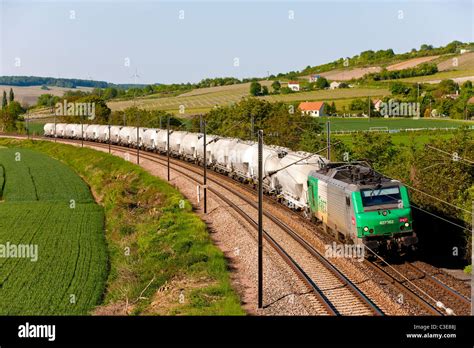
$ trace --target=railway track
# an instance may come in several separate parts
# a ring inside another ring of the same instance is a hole
[[[273,215],[265,211],[264,215],[300,245],[306,255],[310,256],[314,264],[304,270],[293,257],[288,254],[282,246],[265,231],[264,238],[277,252],[312,292],[330,315],[347,314],[366,314],[367,309],[371,315],[383,315],[382,311],[347,278],[320,254],[315,247],[306,241],[287,225]],[[436,315],[447,314],[438,308],[431,297],[418,289],[427,289],[428,285],[418,288],[396,273],[372,262],[365,261],[364,264],[386,282],[398,290],[405,298],[418,306],[423,314]],[[415,278],[424,283],[430,283],[431,288],[443,289],[447,307],[451,302],[450,300],[452,296],[457,305],[453,306],[456,314],[465,312],[470,309],[470,301],[450,287],[431,276],[422,270],[418,269],[418,277]],[[258,204],[253,200],[230,188],[236,185],[254,196],[256,195],[256,190],[248,185],[234,180],[222,174],[208,171],[208,180],[234,195],[249,205],[256,209]],[[175,167],[189,171],[196,175],[202,176],[202,167],[173,158],[171,158],[170,165],[174,166],[173,170],[202,185],[202,181]],[[310,222],[300,214],[279,203],[273,197],[264,196],[266,202],[283,209],[288,215],[299,220],[313,230],[318,228],[315,224]],[[209,191],[214,194],[231,207],[248,222],[256,228],[256,222],[252,217],[224,195],[213,188],[208,187]],[[165,156],[142,151],[140,156],[161,165],[167,165]],[[110,148],[123,152],[130,152],[136,150],[112,144]],[[84,144],[106,148],[108,144],[84,141]],[[351,307],[356,308],[349,313],[339,309]],[[62,139],[60,141],[80,143],[80,140]],[[222,181],[227,182],[232,185],[223,185]],[[49,138],[39,138],[43,140],[52,140]],[[403,275],[403,270],[396,270]],[[354,307],[354,303],[359,304]]]
[[[264,231],[264,239],[283,259],[314,295],[319,303],[323,306],[327,315],[383,315],[383,311],[370,299],[352,282],[328,261],[314,248],[283,222],[268,212],[263,212],[266,218],[292,238],[293,242],[289,243],[288,238],[283,238],[280,233],[278,241],[266,231]],[[212,173],[208,178],[208,182],[217,185],[219,189],[208,186],[208,190],[228,205],[250,224],[254,229],[258,230],[258,225],[254,218],[220,190],[226,191],[257,211],[257,203],[231,188],[233,186],[222,184],[221,175]],[[190,163],[171,159],[171,169],[197,183],[202,185],[200,168]],[[167,162],[162,155],[146,152],[141,152],[140,157],[161,165],[166,166]],[[122,153],[129,152],[127,148],[112,144],[111,148]],[[88,141],[87,144],[108,149],[108,145]]]
[[[452,310],[455,315],[470,315],[470,300],[455,290],[419,268],[411,263],[406,262],[402,264],[391,265],[391,268],[403,275],[405,279],[401,278],[398,274],[391,274],[413,291],[417,293],[427,301],[444,303],[444,306]],[[390,272],[393,270],[389,269],[386,271]]]

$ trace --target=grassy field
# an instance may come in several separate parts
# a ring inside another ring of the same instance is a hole
[[[422,118],[418,119],[406,118],[392,118],[388,119],[382,118],[351,118],[321,117],[320,122],[324,123],[329,120],[331,125],[331,130],[336,131],[361,131],[368,130],[379,127],[386,127],[390,130],[394,130],[412,128],[443,128],[460,127],[464,125],[470,126],[474,126],[474,121],[447,120],[441,119],[426,119]]]
[[[89,313],[100,301],[104,288],[107,275],[107,262],[105,242],[103,235],[104,215],[103,209],[95,203],[87,185],[73,171],[63,164],[43,154],[26,149],[12,149],[0,148],[0,163],[3,169],[2,200],[0,204],[0,244],[22,245],[37,245],[37,262],[29,258],[0,257],[0,315],[83,315]]]
[[[41,86],[18,86],[0,85],[0,93],[3,93],[3,91],[9,92],[10,88],[12,88],[15,96],[15,100],[23,104],[33,105],[36,104],[38,97],[43,94],[51,94],[57,96],[61,96],[67,91],[81,91],[88,92],[92,91],[92,88],[86,87],[78,87],[73,89],[61,87],[51,86],[46,90],[42,89]]]
[[[455,135],[450,132],[445,132],[441,133],[432,131],[422,131],[420,132],[407,132],[392,134],[390,134],[391,141],[396,145],[407,146],[413,143],[418,147],[420,147],[429,142],[432,138],[441,139],[450,139]],[[331,137],[337,141],[341,141],[345,144],[351,146],[354,142],[354,137],[348,134],[338,134]]]
[[[399,79],[395,80],[389,80],[383,81],[387,83],[395,81],[416,83],[417,82],[424,82],[428,83],[428,82],[441,80],[448,79],[452,79],[466,77],[470,77],[474,76],[474,69],[470,69],[468,70],[460,70],[444,71],[431,75],[415,77]]]
[[[249,96],[249,83],[239,85],[205,88],[196,90],[174,97],[157,98],[151,97],[137,98],[135,101],[131,100],[124,100],[110,101],[106,104],[113,110],[122,110],[135,104],[140,108],[165,110],[178,115],[186,116],[192,114],[204,113],[216,106],[225,106],[239,101],[243,98]],[[322,90],[307,92],[301,92],[288,94],[272,95],[265,96],[260,98],[273,102],[281,101],[284,102],[296,102],[316,100],[326,101],[333,100],[343,101],[345,106],[354,98],[370,96],[375,97],[379,97],[389,95],[388,89],[384,88],[352,88],[348,89]],[[184,112],[180,114],[180,106],[184,107]],[[263,84],[269,84],[268,80]]]
[[[104,208],[106,220],[106,239],[109,256],[109,272],[103,304],[94,310],[94,314],[107,315],[145,314],[150,315],[240,315],[244,314],[238,297],[231,285],[226,261],[223,254],[212,242],[206,226],[194,213],[190,204],[176,189],[137,166],[118,157],[89,149],[42,141],[22,141],[1,139],[0,145],[31,148],[49,155],[62,161],[77,172],[90,186],[97,200]]]

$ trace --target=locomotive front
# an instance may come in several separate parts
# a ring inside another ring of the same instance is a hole
[[[375,250],[382,248],[390,250],[392,249],[401,250],[409,248],[413,250],[418,240],[414,231],[410,203],[406,187],[400,183],[395,181],[382,184],[366,186],[362,185],[358,191],[352,193],[354,212],[354,216],[351,221],[356,227],[358,237],[363,239],[365,245],[369,248]]]

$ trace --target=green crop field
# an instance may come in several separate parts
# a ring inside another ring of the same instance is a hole
[[[95,203],[87,185],[70,169],[60,162],[40,153],[26,149],[12,149],[0,148],[1,175],[3,181],[0,206],[0,315],[76,315],[87,314],[99,303],[104,290],[107,273],[107,261],[104,234],[103,236],[104,216],[103,209]],[[12,253],[5,254],[5,250],[22,245],[29,247],[30,252],[23,255],[28,257],[14,257]]]
[[[385,127],[390,130],[406,129],[435,128],[445,128],[460,127],[464,125],[472,127],[474,126],[474,121],[466,121],[446,119],[426,119],[422,118],[418,119],[408,118],[391,118],[387,119],[383,118],[351,118],[321,117],[320,120],[323,124],[329,119],[332,131],[359,131],[370,130],[376,128]]]
[[[184,116],[192,114],[204,113],[216,106],[226,106],[238,102],[245,97],[249,97],[249,83],[244,84],[196,89],[178,96],[157,98],[152,95],[134,100],[116,100],[108,101],[107,104],[112,110],[121,110],[136,105],[137,107],[149,110],[165,110],[175,114]],[[273,102],[329,101],[336,100],[343,101],[344,105],[348,105],[353,98],[360,98],[369,96],[374,97],[381,97],[389,94],[388,88],[360,88],[353,88],[329,90],[319,90],[286,94],[270,95],[262,97],[257,97]],[[270,86],[271,81],[261,81],[262,85]]]

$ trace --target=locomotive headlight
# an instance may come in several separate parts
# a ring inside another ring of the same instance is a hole
[[[409,227],[411,225],[407,222],[403,225],[405,225],[405,227]]]
[[[363,229],[366,233],[369,229],[366,225]]]

